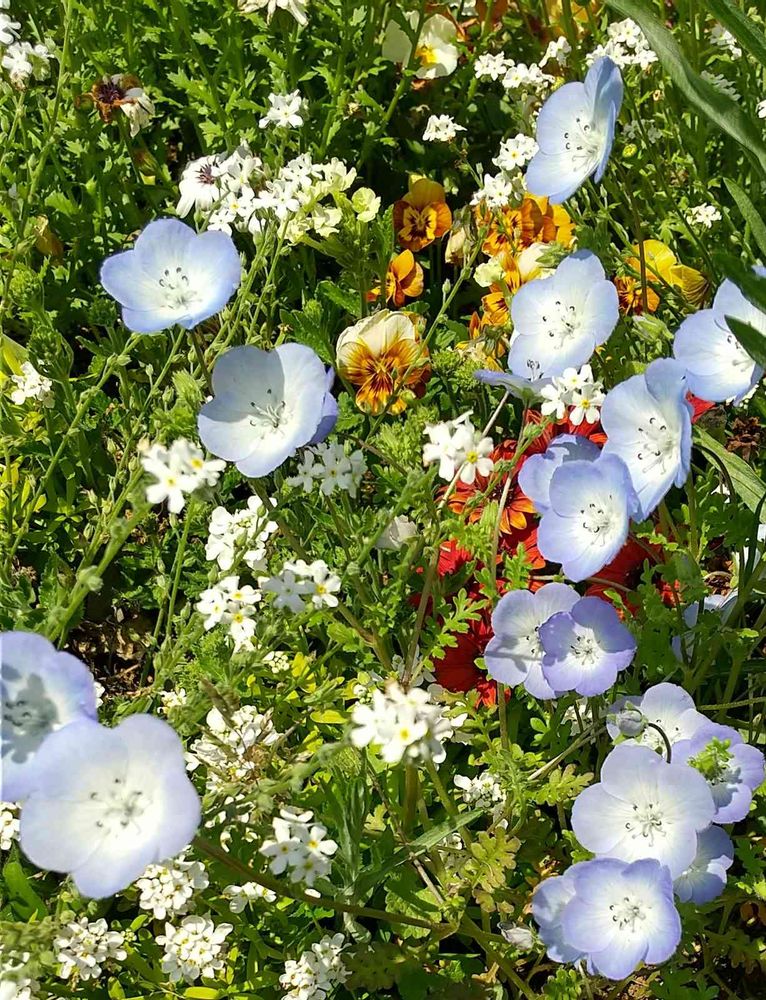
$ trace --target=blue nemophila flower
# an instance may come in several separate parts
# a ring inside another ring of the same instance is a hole
[[[607,280],[600,260],[591,251],[578,251],[563,260],[549,277],[539,278],[525,284],[514,294],[511,309],[514,330],[509,353],[509,368],[515,375],[532,379],[560,376],[568,368],[578,368],[589,360],[595,349],[609,338],[619,319],[618,296],[615,285]]]
[[[572,813],[572,828],[580,844],[596,854],[629,862],[644,858],[653,858],[669,868],[672,876],[677,877],[692,864],[696,851],[696,834],[707,827],[712,820],[715,809],[711,792],[701,774],[685,764],[667,763],[650,748],[624,744],[613,749],[602,765],[600,782],[585,789],[574,802]]]
[[[244,475],[252,477],[266,476],[277,468],[300,447],[320,442],[330,433],[337,417],[337,405],[330,391],[333,377],[312,349],[304,345],[292,343],[281,345],[269,352],[250,346],[236,347],[226,352],[217,362],[212,374],[214,397],[202,406],[198,419],[199,438],[213,454],[235,464]]]
[[[553,961],[561,963],[577,962],[584,957],[581,950],[572,946],[565,938],[562,923],[562,918],[568,903],[574,898],[575,892],[574,881],[576,872],[588,862],[581,862],[573,865],[561,875],[548,878],[537,885],[534,891],[532,901],[532,915],[538,926],[538,933],[541,940],[546,946],[547,954]]]
[[[624,462],[615,456],[602,455],[595,461],[568,461],[554,471],[549,488],[549,508],[543,513],[538,530],[538,547],[545,560],[562,564],[563,573],[572,581],[579,582],[595,574],[615,557],[627,539],[630,519],[638,510],[638,500]]]
[[[540,398],[542,389],[549,384],[551,380],[546,378],[537,378],[515,375],[508,371],[500,371],[489,369],[476,370],[473,374],[476,379],[484,384],[501,387],[510,394],[530,404],[534,400]]]
[[[692,902],[699,905],[707,903],[718,897],[724,890],[727,880],[727,872],[733,863],[734,849],[731,839],[726,832],[717,826],[712,826],[698,834],[697,853],[692,863],[674,882],[674,892],[681,902]]]
[[[694,409],[686,399],[688,386],[684,367],[675,360],[662,358],[651,362],[642,374],[634,376],[619,384],[608,393],[602,407],[601,422],[607,437],[603,453],[621,458],[629,469],[632,482],[639,500],[639,517],[645,519],[651,514],[673,485],[682,486],[689,473],[691,454],[691,417]]]
[[[150,223],[138,237],[133,248],[108,257],[102,264],[100,276],[103,288],[122,305],[122,320],[130,330],[140,333],[156,333],[176,325],[189,329],[222,310],[241,282],[241,261],[230,235],[217,231],[199,233],[178,219],[161,219]]]
[[[561,922],[564,939],[571,947],[579,949],[586,958],[588,970],[617,981],[628,976],[642,963],[657,964],[665,961],[673,955],[681,939],[681,921],[674,902],[672,881],[668,868],[652,859],[641,859],[629,864],[611,857],[581,863],[573,877],[574,896],[564,909]]]
[[[542,668],[544,651],[540,638],[540,626],[556,613],[569,611],[579,600],[579,596],[573,588],[561,583],[548,583],[535,592],[518,590],[507,593],[500,599],[492,614],[492,625],[494,636],[486,647],[484,658],[489,676],[503,683],[522,686],[536,698],[553,698],[557,694],[544,679]]]
[[[23,632],[9,632],[0,636],[0,800],[13,802],[24,799],[28,793],[33,764],[40,745],[49,734],[79,719],[96,717],[96,699],[93,679],[87,668],[71,654],[58,651],[44,636]]]
[[[542,670],[545,679],[554,691],[574,691],[584,696],[593,696],[604,693],[614,684],[618,673],[630,664],[636,652],[636,640],[622,623],[614,606],[596,596],[582,598],[568,611],[557,613],[540,627],[539,633],[544,652]]]
[[[680,686],[665,681],[646,690],[644,694],[619,699],[608,709],[607,718],[620,714],[627,705],[640,712],[645,721],[661,728],[672,747],[681,741],[689,739],[702,727],[708,723],[707,718],[696,709],[693,698]],[[660,752],[664,752],[664,740],[655,728],[644,726],[631,742],[642,744]],[[623,734],[615,722],[607,721],[607,730],[614,741]]]
[[[171,726],[156,717],[138,714],[129,717],[112,730],[91,721],[76,721],[47,737],[37,754],[31,791],[23,805],[20,824],[20,840],[23,853],[40,868],[69,874],[82,895],[100,899],[111,895],[133,882],[149,865],[177,855],[193,839],[200,820],[200,800],[187,775],[182,743]]]
[[[748,815],[754,791],[764,782],[764,757],[760,750],[746,743],[734,728],[707,721],[690,739],[677,743],[673,757],[674,761],[685,762],[697,769],[708,782],[716,808],[713,822],[722,824],[738,822]]]
[[[554,438],[543,453],[531,455],[524,463],[518,474],[519,486],[527,497],[533,502],[538,513],[543,513],[550,505],[550,483],[554,472],[564,463],[577,460],[590,461],[597,459],[600,452],[599,446],[582,435],[574,434],[565,434]]]
[[[706,401],[719,402],[731,399],[736,403],[741,401],[760,380],[764,372],[739,343],[726,321],[727,315],[737,319],[766,335],[766,314],[748,301],[736,285],[728,279],[722,283],[715,296],[712,308],[699,311],[687,317],[681,324],[676,334],[673,347],[674,357],[685,366],[689,390]],[[762,277],[766,276],[766,268],[756,267],[754,271]]]
[[[547,196],[554,205],[566,201],[592,174],[599,183],[604,173],[613,143],[616,123],[623,99],[623,85],[619,69],[609,57],[602,57],[594,61],[584,81],[565,84],[553,93],[544,104],[537,119],[536,139],[539,149],[526,170],[526,187],[533,195]]]

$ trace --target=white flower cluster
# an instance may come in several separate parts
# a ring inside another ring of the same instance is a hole
[[[220,569],[224,571],[230,570],[234,563],[239,550],[246,565],[254,572],[262,572],[265,568],[266,544],[271,536],[278,528],[277,523],[268,519],[268,514],[260,497],[253,495],[248,499],[246,507],[231,513],[223,507],[218,507],[213,510],[209,524],[209,531],[206,547],[206,558],[211,561],[216,561]],[[270,503],[272,507],[276,506],[276,501],[272,499]]]
[[[713,45],[728,52],[734,59],[740,59],[743,53],[734,35],[717,22],[712,29],[710,36],[710,40]]]
[[[505,802],[505,794],[495,775],[488,769],[473,777],[461,775],[456,775],[454,779],[455,786],[460,789],[463,800],[469,806],[490,810]]]
[[[230,910],[234,913],[242,913],[250,903],[260,899],[270,903],[275,901],[277,897],[273,891],[254,882],[249,882],[242,885],[228,885],[223,889],[222,894],[229,902]]]
[[[523,175],[518,171],[512,173],[502,170],[494,175],[488,173],[484,174],[482,186],[473,195],[471,201],[472,205],[484,204],[488,209],[501,209],[510,204],[518,202],[523,198],[525,191],[525,184]]]
[[[25,90],[31,78],[43,81],[49,74],[49,65],[52,55],[47,45],[40,43],[34,44],[19,40],[20,23],[14,20],[12,15],[4,12],[9,8],[9,0],[3,0],[0,4],[0,49],[2,53],[1,64],[8,74],[11,84],[19,90]]]
[[[220,624],[226,625],[234,644],[234,652],[253,649],[256,626],[255,617],[255,605],[261,601],[263,596],[260,590],[248,585],[240,585],[239,575],[232,575],[222,579],[215,585],[203,591],[200,595],[196,608],[205,618],[204,628],[208,631]]]
[[[455,122],[453,118],[446,114],[429,116],[423,135],[423,140],[427,142],[452,142],[456,137],[458,132],[467,131],[464,127]]]
[[[18,840],[20,827],[19,822],[18,807],[15,803],[0,801],[0,851],[6,852],[10,850],[14,842]]]
[[[609,24],[607,29],[608,39],[605,45],[599,45],[586,56],[586,61],[589,66],[598,58],[602,56],[609,56],[620,69],[632,66],[638,66],[644,71],[657,62],[657,56],[650,47],[643,33],[637,23],[630,19]]]
[[[167,448],[157,443],[144,447],[140,465],[157,481],[146,487],[146,500],[152,504],[160,504],[167,500],[169,512],[178,513],[185,507],[186,496],[202,486],[214,486],[226,465],[225,460],[206,460],[202,451],[187,439],[179,438]]]
[[[714,224],[722,219],[722,215],[719,209],[715,206],[711,204],[704,204],[690,208],[686,216],[687,222],[693,227],[708,229],[712,228]]]
[[[338,197],[349,189],[356,179],[356,170],[336,158],[326,163],[314,163],[309,155],[304,153],[290,160],[274,174],[244,143],[231,154],[216,154],[191,161],[184,170],[179,185],[180,197],[176,211],[183,218],[193,209],[208,228],[229,233],[234,229],[257,236],[275,220],[283,226],[285,238],[289,243],[297,243],[312,230],[323,239],[337,231],[344,213],[336,204]],[[379,206],[369,216],[370,206],[366,197],[357,202],[353,198],[351,203],[359,218],[373,219]],[[284,109],[281,103],[273,115],[282,115]],[[332,203],[324,204],[325,199],[332,199]]]
[[[382,760],[393,765],[403,759],[407,761],[423,760],[439,763],[445,759],[446,753],[443,742],[453,737],[455,721],[445,717],[440,706],[433,703],[429,691],[415,687],[405,691],[397,681],[391,680],[384,690],[375,689],[370,703],[357,703],[352,710],[351,742],[358,747],[372,746],[377,749]]]
[[[535,139],[520,132],[514,137],[505,140],[501,143],[498,155],[491,161],[502,171],[511,174],[523,167],[532,159],[537,152],[539,147]]]
[[[337,843],[324,837],[328,831],[322,824],[313,823],[313,811],[297,812],[288,808],[282,808],[279,816],[272,819],[274,839],[265,839],[259,850],[261,854],[270,859],[269,866],[272,873],[278,875],[290,869],[290,882],[304,882],[312,887],[317,877],[325,877],[329,872],[332,864],[331,859],[337,850]]]
[[[280,979],[281,986],[287,991],[282,1000],[324,1000],[333,989],[348,978],[348,972],[341,959],[341,953],[344,947],[345,939],[343,934],[338,933],[331,937],[326,935],[319,943],[313,944],[310,950],[303,952],[298,960],[288,960],[285,964],[285,970]]]
[[[159,694],[162,712],[166,715],[187,705],[188,697],[185,688],[179,688],[164,691]]]
[[[494,446],[491,438],[481,436],[470,420],[471,410],[453,420],[425,426],[424,432],[430,440],[423,447],[423,464],[428,465],[439,462],[438,476],[449,482],[458,474],[459,480],[466,484],[473,484],[477,475],[488,476],[494,468],[494,461],[489,457]]]
[[[24,952],[14,954],[7,952],[0,945],[0,1000],[38,1000],[39,983],[27,974],[32,953]]]
[[[647,121],[643,123],[643,130],[649,143],[652,144],[656,143],[663,139],[664,135],[663,131],[653,121]],[[626,140],[631,141],[638,140],[642,135],[642,128],[636,120],[631,122],[627,122],[622,130]]]
[[[563,64],[570,49],[559,43],[551,43],[541,61],[536,64],[517,63],[502,54],[481,53],[474,62],[474,73],[478,79],[489,79],[502,82],[503,87],[508,90],[522,91],[538,95],[546,93],[555,82],[555,77],[543,72],[543,68],[552,58]]]
[[[60,963],[59,976],[64,979],[68,979],[75,975],[82,981],[100,978],[104,963],[111,960],[122,961],[128,956],[124,947],[125,936],[122,932],[110,930],[106,920],[102,918],[91,922],[84,916],[77,920],[66,924],[55,938],[53,943],[56,960]]]
[[[135,883],[140,892],[138,904],[141,909],[151,911],[156,919],[164,920],[170,916],[186,913],[190,907],[194,892],[205,889],[209,884],[209,879],[204,865],[198,861],[188,861],[183,854],[165,864],[150,864]]]
[[[274,608],[288,610],[296,614],[305,610],[307,606],[307,598],[315,608],[338,606],[338,599],[335,595],[341,588],[341,578],[333,573],[323,560],[316,560],[310,563],[301,559],[291,562],[286,562],[280,572],[267,578],[258,579],[263,591],[274,596],[272,602]]]
[[[205,719],[211,735],[203,735],[192,743],[187,753],[187,767],[191,772],[202,764],[206,769],[206,793],[217,794],[227,785],[244,782],[257,773],[261,764],[258,751],[274,744],[282,736],[274,727],[269,715],[260,714],[255,707],[247,705],[232,712],[229,723],[217,708],[210,709]]]
[[[366,462],[361,449],[347,454],[343,444],[324,442],[323,443],[304,449],[301,455],[301,461],[295,475],[286,479],[288,485],[302,488],[306,493],[310,493],[318,481],[320,491],[327,497],[336,490],[345,490],[354,498],[357,494],[358,488],[366,469]]]
[[[233,929],[233,925],[226,923],[215,925],[209,916],[193,915],[184,918],[178,926],[166,922],[164,935],[157,936],[156,941],[165,948],[162,960],[162,969],[174,983],[182,980],[191,984],[201,977],[212,978],[225,966],[224,940]]]
[[[266,18],[269,22],[277,10],[286,10],[300,25],[304,26],[309,22],[306,13],[309,0],[238,0],[238,8],[242,14],[261,12],[265,12]]]
[[[268,95],[269,107],[259,122],[260,129],[267,128],[272,125],[280,129],[300,128],[305,123],[301,113],[303,101],[298,90],[285,94],[272,93]]]
[[[542,387],[541,392],[544,401],[541,406],[542,415],[552,416],[557,420],[562,420],[567,414],[571,423],[578,426],[584,422],[594,424],[599,420],[601,406],[605,398],[602,381],[594,379],[591,367],[588,363],[579,369],[567,368],[561,376],[552,378],[549,384]]]
[[[17,405],[22,405],[29,399],[39,402],[44,406],[49,407],[54,405],[51,380],[39,373],[29,361],[24,361],[21,366],[21,374],[11,374],[11,380],[16,387],[10,394],[11,401]]]
[[[741,97],[733,83],[721,74],[715,74],[703,69],[700,76],[716,89],[730,98],[735,101],[740,101]]]

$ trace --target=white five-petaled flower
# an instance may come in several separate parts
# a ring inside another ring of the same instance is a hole
[[[301,113],[303,101],[298,90],[285,94],[279,94],[273,93],[268,95],[269,107],[259,122],[260,128],[266,128],[271,125],[281,128],[299,128],[305,123]]]
[[[456,44],[457,30],[455,22],[442,14],[434,14],[425,18],[420,31],[414,57],[419,66],[415,74],[418,79],[433,79],[451,74],[457,66],[459,52]],[[408,65],[412,54],[412,42],[397,21],[391,20],[387,25],[382,48],[383,58],[399,64]],[[414,11],[404,15],[412,32],[417,29],[419,15]]]
[[[11,380],[16,387],[10,394],[12,402],[18,405],[22,405],[28,400],[34,400],[49,408],[54,405],[51,380],[39,373],[29,361],[23,361],[20,374],[11,374]]]
[[[453,118],[445,114],[440,115],[431,115],[428,120],[423,135],[424,141],[431,142],[452,142],[456,137],[458,132],[466,131],[465,127],[455,122]]]
[[[201,977],[207,979],[213,978],[225,966],[225,939],[233,929],[233,925],[226,923],[215,924],[209,915],[191,915],[186,917],[177,925],[166,923],[164,935],[157,936],[156,942],[165,948],[161,967],[173,982],[184,981],[191,984]]]
[[[147,448],[142,455],[141,464],[145,471],[157,480],[146,488],[146,500],[152,504],[168,503],[168,509],[173,513],[179,513],[185,506],[186,496],[201,487],[215,485],[226,463],[220,460],[206,460],[201,450],[186,439],[181,438],[173,442],[168,449],[156,443]]]

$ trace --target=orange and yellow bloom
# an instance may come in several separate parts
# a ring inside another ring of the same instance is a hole
[[[709,286],[707,279],[698,271],[680,263],[672,250],[659,240],[650,239],[643,242],[647,281],[646,294],[646,311],[654,313],[660,305],[660,296],[656,290],[668,285],[678,290],[692,304],[698,307],[704,302]],[[632,249],[632,254],[624,262],[631,273],[615,279],[622,312],[640,314],[644,311],[644,298],[640,279],[641,267],[639,248],[637,244]]]
[[[339,338],[336,350],[336,361],[339,374],[357,387],[356,403],[366,413],[379,414],[386,409],[395,414],[401,412],[414,397],[421,394],[430,373],[429,355],[426,346],[420,342],[417,329],[412,319],[405,313],[382,310],[346,329]]]
[[[393,223],[400,244],[407,249],[416,252],[428,246],[449,231],[452,223],[452,214],[445,200],[446,196],[444,188],[439,184],[426,178],[421,177],[416,179],[411,179],[408,193],[393,205]]]

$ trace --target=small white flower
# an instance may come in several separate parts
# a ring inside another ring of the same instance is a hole
[[[10,46],[17,39],[19,30],[21,26],[19,22],[13,21],[9,15],[0,12],[0,45],[5,46]]]
[[[423,759],[439,763],[445,759],[446,753],[443,742],[453,736],[458,720],[449,720],[443,715],[441,706],[432,703],[429,691],[415,687],[405,692],[396,681],[390,681],[384,690],[373,690],[371,702],[356,704],[352,711],[351,741],[356,747],[371,746],[376,748],[382,760],[390,765],[404,759],[411,761]]]
[[[242,885],[230,885],[225,887],[222,894],[229,902],[230,910],[234,913],[242,913],[251,902],[261,899],[269,903],[274,902],[277,898],[274,892],[254,882],[249,882]]]
[[[162,960],[162,970],[167,973],[172,982],[183,981],[190,984],[201,978],[212,978],[225,967],[225,950],[224,941],[234,928],[231,924],[223,923],[216,925],[208,915],[185,916],[178,926],[168,922],[165,926],[165,934],[156,937],[158,945],[164,946],[164,954]]]
[[[183,438],[174,441],[168,449],[159,444],[154,444],[144,449],[141,461],[144,470],[155,478],[156,482],[149,485],[146,490],[147,501],[152,504],[160,504],[167,500],[169,510],[173,513],[178,513],[184,508],[187,495],[203,485],[214,486],[226,464],[223,460],[205,460],[204,455],[195,445]]]
[[[523,176],[519,173],[510,174],[501,170],[497,175],[484,174],[482,187],[474,194],[471,200],[471,205],[485,204],[488,209],[501,209],[522,199],[525,190]]]
[[[535,139],[522,133],[518,133],[515,137],[504,140],[501,144],[498,154],[493,160],[493,164],[503,171],[510,174],[526,165],[538,151],[538,145]]]
[[[53,941],[53,948],[59,967],[59,978],[68,979],[76,974],[81,981],[98,979],[101,975],[104,963],[108,961],[122,961],[128,956],[124,946],[125,937],[122,932],[109,930],[107,922],[103,918],[89,922],[86,916],[64,925]]]
[[[379,536],[375,544],[377,549],[398,551],[412,538],[417,534],[417,525],[405,516],[401,515],[394,518]]]
[[[726,51],[735,59],[741,58],[742,54],[742,50],[739,46],[734,35],[720,24],[716,23],[713,28],[710,35],[710,39],[713,45]]]
[[[471,778],[463,775],[456,775],[454,779],[455,786],[460,789],[463,800],[469,806],[491,810],[505,802],[505,794],[495,775],[488,769]]]
[[[286,960],[285,969],[279,981],[281,986],[287,991],[282,1000],[323,1000],[348,978],[348,972],[340,957],[346,940],[340,932],[332,937],[326,936],[319,942],[312,945],[310,950],[303,952],[298,960]]]
[[[18,840],[19,832],[19,825],[18,806],[14,803],[0,801],[0,851],[5,852],[10,850],[14,842]]]
[[[162,864],[151,864],[135,882],[140,894],[138,904],[141,909],[152,911],[155,919],[163,920],[170,916],[186,913],[190,907],[194,892],[207,888],[209,881],[204,865],[197,861],[187,861],[183,853],[175,859]]]
[[[704,79],[716,89],[730,98],[735,101],[739,101],[741,98],[733,83],[721,74],[715,74],[703,69],[700,76]]]
[[[304,26],[309,22],[306,12],[309,0],[238,0],[239,10],[243,13],[251,13],[265,11],[267,21],[270,21],[278,9],[287,11],[300,25]]]
[[[317,878],[329,874],[332,856],[336,853],[338,845],[333,840],[325,839],[327,829],[320,824],[312,823],[313,811],[298,813],[290,809],[280,809],[280,815],[272,820],[274,839],[264,840],[259,852],[270,859],[270,871],[278,875],[290,869],[290,879],[294,882],[302,881],[311,887]]]
[[[571,52],[571,46],[566,37],[562,35],[549,43],[543,56],[538,63],[543,68],[549,61],[555,61],[562,67],[566,65],[568,56]]]
[[[692,226],[707,229],[711,229],[715,223],[722,219],[722,215],[719,209],[711,204],[702,204],[689,209],[686,217],[688,223]]]
[[[273,93],[268,95],[269,107],[264,116],[260,119],[259,124],[261,128],[266,128],[272,124],[279,128],[300,128],[305,122],[301,115],[302,101],[299,91],[297,90],[287,94],[277,94]]]
[[[54,405],[51,380],[39,373],[29,361],[24,361],[21,366],[21,374],[11,374],[11,380],[17,387],[10,393],[12,402],[18,405],[22,405],[28,400],[34,400],[49,408]]]
[[[458,132],[466,131],[466,128],[456,123],[453,118],[445,114],[440,115],[431,115],[428,120],[423,135],[423,140],[427,142],[452,142],[456,137]]]
[[[494,81],[499,80],[505,76],[513,62],[501,53],[496,54],[486,53],[482,53],[474,60],[474,74],[479,79],[489,78]]]

